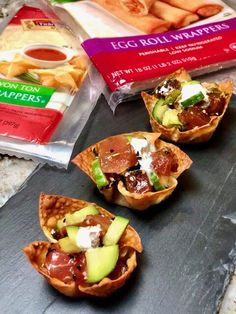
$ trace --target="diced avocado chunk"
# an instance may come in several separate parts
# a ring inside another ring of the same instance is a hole
[[[125,218],[120,216],[116,216],[109,227],[103,239],[103,244],[106,246],[117,244],[119,240],[126,228],[129,223],[129,220]]]
[[[168,108],[168,107],[165,103],[165,102],[164,98],[160,98],[155,104],[153,109],[152,114],[154,118],[155,119],[160,123],[162,123],[163,116],[165,112]]]
[[[66,225],[73,225],[74,223],[73,218],[71,213],[67,213],[66,215],[65,213],[65,217]]]
[[[152,171],[149,176],[151,182],[155,190],[158,191],[165,189],[165,188],[160,182],[158,175],[153,171]]]
[[[87,271],[87,282],[90,283],[95,283],[100,281],[111,273],[114,269],[118,260],[119,256],[119,249],[118,245],[113,245],[111,246],[107,246],[95,248],[88,249],[85,254],[86,259]]]
[[[80,210],[73,213],[72,214],[73,224],[77,224],[83,222],[87,215],[98,215],[99,213],[99,212],[94,205],[88,205]]]
[[[99,190],[100,189],[103,187],[108,185],[109,183],[106,177],[102,171],[99,160],[97,159],[95,159],[92,163],[92,170],[93,176],[95,180],[96,184]]]
[[[79,247],[75,245],[76,244],[72,241],[71,241],[69,237],[65,237],[63,238],[58,240],[59,245],[62,251],[69,254],[78,253],[81,251]]]
[[[181,127],[182,125],[178,117],[178,113],[180,113],[175,109],[168,109],[164,114],[163,116],[162,125],[167,127],[171,127],[173,126],[177,127]]]
[[[188,81],[182,81],[181,84],[183,86],[190,85],[201,84],[201,82],[196,80],[192,80]]]
[[[66,226],[66,228],[67,234],[69,238],[72,242],[76,244],[76,239],[79,228],[80,227],[74,226]]]
[[[63,218],[58,220],[57,223],[56,227],[58,228],[56,229],[61,229],[66,226],[66,221],[64,216]]]
[[[99,213],[99,212],[94,205],[89,205],[79,210],[72,213],[67,213],[64,218],[61,219],[57,221],[57,229],[60,229],[66,226],[73,225],[83,222],[87,215],[98,215]]]

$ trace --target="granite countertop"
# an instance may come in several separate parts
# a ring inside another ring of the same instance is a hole
[[[22,159],[0,155],[0,179],[1,177],[0,186],[0,207],[4,205],[10,197],[14,195],[15,193],[20,191],[25,185],[27,181],[37,168],[38,164],[32,161],[29,161]]]

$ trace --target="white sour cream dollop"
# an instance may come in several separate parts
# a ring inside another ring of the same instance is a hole
[[[81,227],[80,227],[77,233],[76,238],[76,243],[79,248],[81,248],[81,250],[86,250],[92,248],[98,247],[100,243],[100,233],[102,229],[101,229],[100,225],[95,225],[97,226]]]
[[[208,99],[207,93],[207,89],[202,86],[201,84],[197,83],[195,84],[187,84],[182,87],[180,103],[199,93],[200,92],[202,92],[204,96],[204,100],[207,101]]]
[[[155,149],[146,139],[136,138],[132,138],[130,142],[136,154],[138,153],[139,158],[140,170],[142,170],[146,172],[148,175],[152,170],[152,159],[150,151],[155,151]]]

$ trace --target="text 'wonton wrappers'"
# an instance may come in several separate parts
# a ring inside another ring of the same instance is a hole
[[[158,99],[154,94],[149,94],[143,91],[141,94],[148,112],[150,120],[150,122],[153,132],[160,132],[163,139],[169,140],[174,142],[183,143],[199,143],[208,141],[211,138],[219,123],[223,117],[229,104],[232,95],[233,89],[233,84],[231,80],[223,82],[218,83],[201,83],[207,89],[217,88],[218,91],[224,94],[225,100],[221,113],[218,115],[210,115],[209,120],[206,124],[192,128],[193,129],[181,130],[175,126],[169,127],[162,125],[158,120],[154,118],[153,113],[153,109]],[[168,76],[159,84],[160,86],[165,82],[171,79],[175,79],[181,82],[186,82],[191,81],[191,77],[185,69],[182,68]]]
[[[122,259],[126,261],[126,271],[116,278],[112,278],[104,277],[101,281],[94,284],[88,283],[80,284],[76,284],[76,280],[66,283],[61,280],[50,276],[45,265],[45,260],[48,253],[55,244],[51,242],[58,242],[52,237],[52,233],[56,230],[57,226],[56,225],[58,220],[63,218],[67,214],[71,214],[78,211],[87,206],[92,205],[98,210],[99,214],[113,220],[115,216],[103,208],[93,203],[58,195],[47,195],[41,192],[39,206],[39,216],[41,228],[50,242],[34,242],[25,247],[24,251],[29,261],[32,265],[52,286],[63,294],[71,297],[86,296],[96,296],[103,297],[111,295],[114,291],[123,286],[126,281],[137,266],[136,252],[142,253],[142,248],[143,250],[140,238],[136,231],[129,225],[127,226],[118,243],[119,245],[119,259]]]
[[[165,188],[157,191],[142,193],[131,192],[127,190],[123,181],[119,179],[114,183],[98,190],[102,193],[107,201],[113,203],[130,208],[140,210],[144,210],[151,206],[159,203],[167,198],[173,192],[177,185],[177,179],[180,174],[191,166],[192,162],[190,158],[181,150],[173,144],[166,143],[159,139],[160,133],[137,132],[118,135],[128,138],[143,138],[147,140],[154,149],[167,150],[172,152],[177,160],[178,166],[177,170],[171,171],[169,175],[165,175],[161,176],[161,180]],[[75,157],[72,162],[82,169],[92,180],[96,184],[92,168],[92,164],[99,156],[99,151],[104,142],[110,142],[116,141],[117,136],[111,136],[89,147]],[[110,151],[113,151],[112,147]]]

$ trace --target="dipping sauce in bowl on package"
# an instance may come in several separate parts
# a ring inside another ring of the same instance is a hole
[[[73,51],[64,47],[60,47],[55,45],[35,44],[34,45],[30,45],[24,48],[23,51],[23,56],[28,59],[30,60],[39,66],[45,68],[53,68],[61,65],[69,61],[73,56]]]

